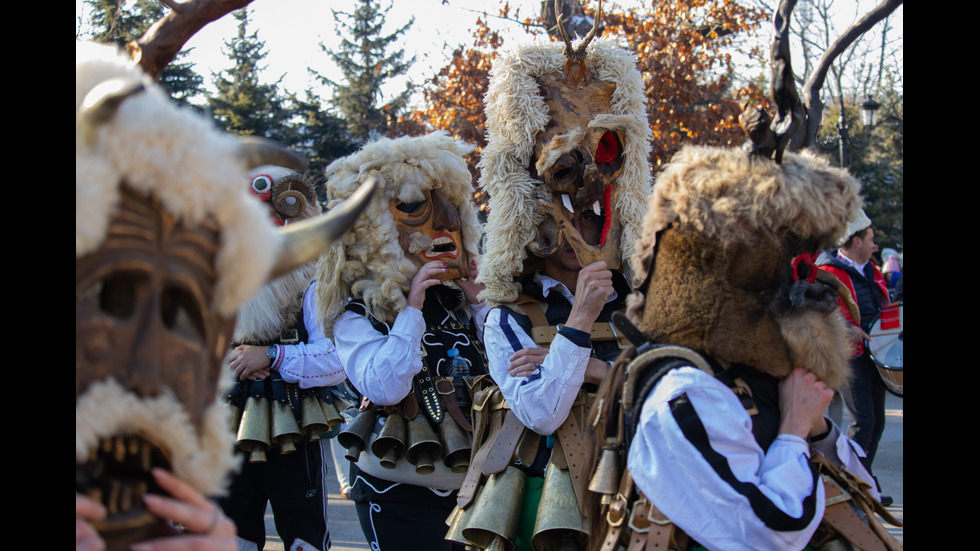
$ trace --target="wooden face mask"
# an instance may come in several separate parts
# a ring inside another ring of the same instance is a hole
[[[213,445],[206,421],[213,413],[222,360],[235,321],[216,313],[211,305],[217,278],[213,265],[219,241],[217,227],[210,224],[190,228],[162,209],[157,202],[122,185],[119,209],[109,222],[106,238],[99,249],[76,259],[76,409],[83,394],[91,415],[76,412],[76,425],[103,425],[93,428],[103,442],[83,461],[76,458],[76,490],[102,499],[110,512],[109,518],[97,528],[108,538],[121,532],[156,530],[160,523],[142,508],[141,494],[154,489],[149,470],[153,467],[172,469],[175,450],[162,442],[182,433],[182,457]],[[108,385],[122,389],[110,399],[93,400],[91,395]]]
[[[468,255],[463,246],[463,238],[459,212],[449,199],[438,190],[425,191],[425,200],[417,202],[402,202],[394,199],[388,205],[397,226],[399,243],[408,258],[419,267],[429,262],[440,261],[447,265],[442,277],[444,281],[468,276]]]

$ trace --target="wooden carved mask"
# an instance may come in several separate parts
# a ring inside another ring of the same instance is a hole
[[[215,402],[222,358],[230,339],[235,319],[216,314],[211,304],[217,279],[214,267],[219,240],[217,225],[187,226],[163,209],[156,201],[123,185],[120,191],[120,206],[110,221],[102,247],[76,259],[76,400],[97,382],[114,381],[137,400],[153,400],[164,395],[171,396],[198,432],[197,438],[206,439],[202,426],[207,411]],[[169,450],[144,434],[128,434],[106,439],[101,452],[91,454],[87,462],[76,465],[76,490],[104,496],[111,515],[99,529],[107,538],[122,530],[155,529],[159,522],[145,514],[139,495],[153,488],[149,467],[171,468]],[[105,403],[103,407],[112,408],[118,405]]]
[[[446,264],[446,271],[441,278],[445,281],[469,276],[469,257],[463,245],[463,235],[458,208],[443,194],[436,189],[424,191],[425,200],[416,202],[403,202],[396,199],[390,202],[389,207],[396,224],[399,242],[407,258],[420,267],[430,261],[440,261]]]

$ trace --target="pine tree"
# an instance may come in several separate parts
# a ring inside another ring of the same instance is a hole
[[[309,159],[308,173],[315,184],[323,172],[325,167],[334,160],[354,152],[358,149],[358,144],[351,140],[343,119],[323,107],[321,98],[307,88],[304,101],[294,96],[290,99],[294,116],[296,138],[293,146]],[[326,191],[317,186],[318,194]],[[325,196],[320,196],[321,202],[325,202]]]
[[[344,75],[344,82],[338,83],[311,70],[321,83],[328,84],[334,87],[333,103],[339,110],[353,139],[362,142],[376,135],[383,134],[406,106],[412,90],[410,85],[394,98],[381,104],[381,87],[388,80],[406,73],[415,59],[404,60],[404,50],[400,49],[389,53],[389,49],[414,22],[414,17],[403,26],[388,35],[382,34],[386,14],[390,11],[392,3],[382,11],[377,0],[358,0],[353,14],[332,10],[337,23],[337,32],[343,39],[337,52],[330,52],[321,42],[321,49],[328,53]]]
[[[139,38],[148,30],[150,26],[166,14],[165,5],[155,0],[135,0],[135,2],[126,2],[122,0],[86,0],[84,4],[88,7],[91,39],[98,42],[115,44],[123,48],[130,42]],[[193,101],[203,95],[203,77],[194,71],[192,63],[183,63],[179,62],[190,50],[178,52],[177,58],[165,68],[157,83],[178,103],[196,107]]]
[[[234,17],[239,21],[237,38],[225,42],[226,52],[234,62],[234,67],[213,76],[217,93],[207,99],[217,124],[225,130],[234,134],[262,136],[287,145],[293,141],[293,137],[287,125],[291,115],[278,91],[282,78],[271,84],[262,84],[258,79],[263,68],[259,64],[267,55],[264,41],[259,41],[257,31],[248,34],[248,8],[234,12]]]

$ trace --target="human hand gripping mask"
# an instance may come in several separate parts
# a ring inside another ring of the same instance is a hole
[[[565,43],[527,44],[496,59],[486,100],[488,144],[481,156],[481,185],[490,196],[486,250],[480,276],[487,289],[480,296],[492,304],[512,302],[520,290],[513,277],[537,270],[543,258],[572,254],[580,267],[602,260],[609,269],[626,271],[646,206],[645,198],[652,187],[648,161],[651,134],[647,123],[643,84],[632,54],[606,41],[595,39],[595,29],[574,48],[566,36]]]

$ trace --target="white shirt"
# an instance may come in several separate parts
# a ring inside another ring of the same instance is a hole
[[[286,382],[298,384],[302,389],[338,385],[347,378],[333,342],[323,334],[318,317],[316,298],[316,282],[314,281],[306,290],[303,301],[303,321],[308,333],[307,342],[277,345],[279,355],[277,360],[279,374]]]
[[[667,373],[643,404],[636,436],[629,449],[628,466],[638,488],[674,523],[706,548],[729,551],[771,549],[804,549],[821,521],[825,507],[824,487],[819,478],[815,479],[808,460],[811,453],[822,453],[875,486],[873,479],[858,459],[865,454],[857,444],[844,437],[833,423],[831,434],[812,446],[803,439],[792,435],[779,435],[767,450],[760,449],[753,435],[751,418],[732,391],[712,376],[694,367],[681,367]],[[691,406],[672,406],[671,401],[685,395]]]

